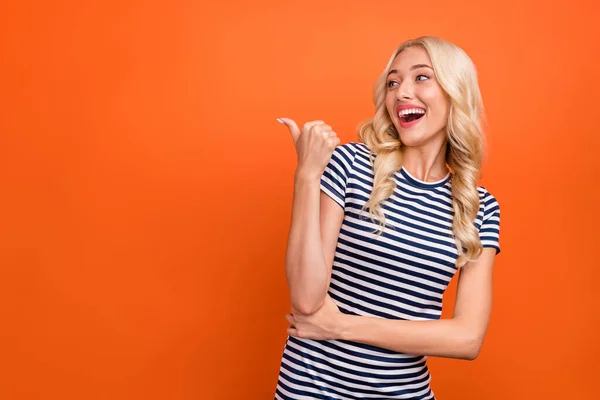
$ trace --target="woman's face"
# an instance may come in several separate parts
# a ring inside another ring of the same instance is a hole
[[[391,66],[387,81],[386,107],[394,125],[398,132],[402,143],[407,146],[422,146],[438,139],[445,140],[445,127],[447,123],[450,105],[448,97],[438,83],[433,70],[430,58],[426,50],[421,47],[410,47],[405,49],[396,57]]]

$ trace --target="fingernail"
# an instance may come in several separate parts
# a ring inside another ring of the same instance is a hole
[[[284,124],[284,121],[282,119],[278,118],[277,117],[277,121],[282,124]]]

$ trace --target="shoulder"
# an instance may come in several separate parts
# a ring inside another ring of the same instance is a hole
[[[344,144],[338,145],[334,150],[332,156],[332,161],[342,162],[349,167],[353,165],[357,155],[364,156],[368,158],[369,152],[368,148],[365,144],[358,142],[349,142]]]
[[[479,195],[480,201],[491,202],[497,202],[497,200],[495,196],[484,186],[477,186],[477,188]]]
[[[352,141],[347,143],[338,145],[335,150],[338,152],[343,152],[343,153],[355,155],[357,153],[367,153],[369,152],[368,148],[365,144],[358,142],[356,142]]]
[[[368,159],[370,154],[370,150],[366,144],[360,142],[356,142],[352,141],[341,145],[338,145],[334,151],[334,155],[343,156],[347,161],[352,163],[357,156],[361,159]]]
[[[496,212],[500,212],[500,207],[499,203],[497,199],[486,187],[482,186],[477,186],[480,202],[480,212],[486,215]]]
[[[367,157],[371,154],[371,152],[369,148],[365,143],[359,142],[349,142],[351,143],[347,143],[352,146],[357,154],[359,154],[363,155]]]

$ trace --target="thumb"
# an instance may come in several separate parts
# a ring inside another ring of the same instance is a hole
[[[295,144],[300,136],[301,132],[296,123],[292,120],[288,118],[278,118],[277,121],[287,126],[289,130],[290,131]]]

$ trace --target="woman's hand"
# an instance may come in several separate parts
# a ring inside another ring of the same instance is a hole
[[[313,121],[305,123],[301,132],[294,120],[286,118],[279,118],[278,121],[287,126],[292,135],[298,159],[297,173],[312,178],[320,178],[331,157],[334,150],[340,141],[336,134],[331,127],[320,120]]]
[[[287,331],[290,336],[318,340],[323,340],[340,339],[344,324],[344,318],[345,314],[341,313],[338,307],[330,296],[327,293],[324,302],[320,309],[314,313],[309,315],[305,315],[298,313],[294,309],[292,314],[287,314],[286,319],[292,326]]]

